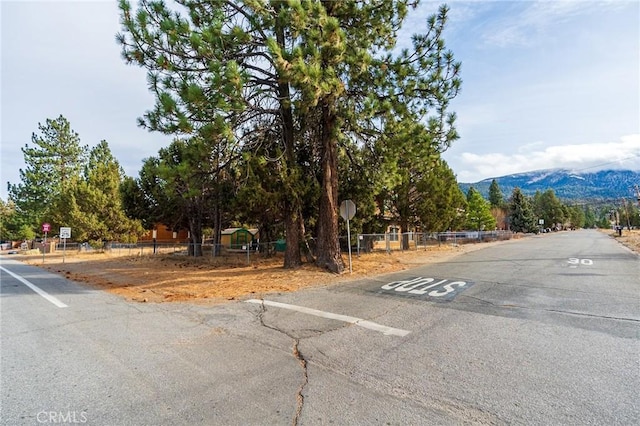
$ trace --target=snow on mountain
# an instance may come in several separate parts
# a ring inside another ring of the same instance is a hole
[[[546,169],[487,179],[474,183],[459,183],[461,189],[466,193],[471,185],[487,198],[491,181],[496,180],[505,198],[509,198],[514,188],[519,187],[524,194],[533,195],[537,191],[543,192],[549,189],[553,189],[557,197],[567,200],[587,200],[591,199],[604,200],[618,200],[622,198],[635,198],[635,185],[640,185],[640,171],[622,170],[603,170],[595,172],[581,172],[573,170],[559,169]]]

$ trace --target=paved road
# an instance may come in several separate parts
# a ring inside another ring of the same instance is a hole
[[[2,425],[67,423],[152,425],[157,424],[342,424],[581,424],[640,424],[640,258],[605,235],[594,231],[574,231],[515,240],[462,255],[448,261],[378,278],[217,306],[178,304],[130,304],[119,298],[83,287],[41,270],[3,258],[1,274],[1,379]],[[43,297],[6,270],[28,281],[55,299]]]

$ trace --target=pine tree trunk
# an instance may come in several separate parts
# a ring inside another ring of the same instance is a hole
[[[409,248],[408,230],[409,226],[408,224],[408,220],[404,219],[400,221],[400,239],[401,249],[404,250],[408,250]]]
[[[284,268],[289,269],[294,269],[300,267],[302,264],[300,248],[300,244],[297,209],[295,207],[292,202],[286,201],[284,210],[285,216],[285,223],[286,243],[284,263]]]
[[[299,210],[299,214],[300,220],[298,221],[299,229],[299,234],[301,237],[301,242],[300,246],[303,254],[305,256],[306,262],[311,263],[315,263],[315,259],[312,252],[307,239],[306,237],[305,239],[306,233],[303,217],[301,212]]]
[[[195,221],[190,220],[189,223],[190,237],[190,241],[188,251],[188,255],[194,257],[202,257],[202,238],[201,227],[196,224]]]
[[[341,254],[338,238],[338,199],[337,148],[336,131],[337,120],[335,108],[329,98],[322,107],[320,159],[321,165],[321,191],[317,233],[317,256],[316,265],[335,273],[342,273],[345,267]]]
[[[220,208],[219,207],[220,200],[220,196],[221,195],[217,194],[217,198],[215,202],[213,216],[213,230],[214,232],[212,240],[212,256],[218,256],[220,253],[222,225]]]
[[[190,241],[188,252],[189,256],[198,257],[202,257],[202,217],[200,213],[197,209],[194,209],[189,216],[188,223],[189,221]]]
[[[297,179],[297,174],[292,172],[296,169],[297,165],[295,159],[294,144],[293,121],[293,116],[291,108],[289,104],[282,104],[283,136],[285,144],[285,162],[286,160],[285,174],[287,181],[284,186],[289,191],[285,193],[284,208],[284,213],[286,245],[284,260],[284,268],[290,269],[299,268],[302,264],[300,246],[301,237],[299,232],[301,219],[300,214],[299,197],[293,192],[297,186],[291,179]],[[280,93],[288,98],[289,94],[289,89],[287,84],[280,84]]]
[[[299,214],[299,197],[294,193],[290,193],[296,189],[295,182],[291,182],[291,179],[297,179],[296,173],[291,173],[297,168],[295,152],[294,129],[294,123],[289,85],[285,82],[278,83],[278,92],[280,105],[282,125],[282,135],[285,148],[285,160],[286,164],[284,173],[286,181],[284,187],[285,188],[284,213],[286,245],[284,260],[284,268],[290,269],[299,268],[302,264],[300,249],[300,242],[301,238],[299,232],[300,228],[299,224],[302,219]],[[283,24],[280,22],[276,22],[276,35],[277,43],[284,48],[285,45],[285,36]]]

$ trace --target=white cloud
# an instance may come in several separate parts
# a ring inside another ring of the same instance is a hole
[[[640,170],[640,133],[621,137],[619,141],[602,143],[563,145],[551,146],[541,149],[526,152],[523,146],[514,154],[497,153],[479,154],[465,152],[458,156],[464,170],[458,176],[458,180],[462,182],[475,182],[483,179],[542,169],[564,168],[579,171],[593,171],[605,169],[621,169]],[[537,147],[538,143],[528,147]]]
[[[154,99],[147,89],[145,70],[125,64],[120,55],[120,47],[115,40],[115,35],[119,30],[119,15],[116,1],[83,1],[66,2],[6,2],[2,4],[2,129],[2,154],[0,160],[0,198],[7,198],[6,182],[16,183],[20,182],[18,169],[26,167],[20,148],[27,144],[32,146],[31,137],[32,132],[39,134],[38,124],[62,115],[68,119],[73,130],[79,134],[83,145],[94,146],[104,138],[127,174],[135,176],[142,165],[142,159],[156,154],[159,148],[167,144],[171,138],[158,133],[150,133],[137,126],[136,119],[153,106]]]
[[[572,0],[540,0],[542,1],[518,2],[504,2],[506,8],[511,6],[514,12],[495,22],[484,35],[484,40],[487,44],[501,47],[516,46],[531,46],[538,42],[539,37],[544,37],[550,35],[548,29],[567,22],[578,16],[597,11],[603,7],[614,8],[617,4],[621,7],[630,2],[620,1],[616,2]]]
[[[451,103],[458,116],[457,127],[461,138],[443,155],[462,182],[473,182],[486,178],[553,167],[582,168],[604,164],[640,170],[638,148],[633,160],[623,160],[629,149],[622,140],[606,145],[601,141],[617,141],[622,134],[640,134],[640,103],[638,98],[640,77],[638,15],[640,8],[637,2],[511,2],[486,2],[494,6],[468,23],[466,31],[452,39],[459,44],[452,47],[463,63],[462,74],[463,82],[461,94]],[[503,30],[505,40],[522,38],[521,44],[501,45],[484,43],[483,35],[496,34]],[[452,11],[460,3],[453,2]]]
[[[462,137],[443,155],[462,182],[473,182],[484,178],[551,167],[585,168],[603,164],[640,170],[640,150],[637,145],[640,131],[639,108],[638,1],[483,1],[451,0],[449,25],[445,31],[446,44],[462,62],[462,92],[452,103],[452,110],[458,113],[457,129]],[[94,145],[104,138],[128,174],[136,176],[143,158],[153,155],[171,138],[137,128],[135,119],[153,106],[154,100],[146,87],[145,70],[124,64],[114,37],[119,28],[117,3],[113,1],[0,1],[2,46],[2,116],[0,168],[0,197],[6,198],[6,181],[19,182],[18,169],[23,166],[20,148],[28,143],[39,122],[64,114],[85,144]],[[403,30],[404,44],[410,45],[409,34],[425,31],[425,15],[436,12],[440,3],[423,1],[419,10],[410,12],[407,24]],[[615,143],[591,144],[600,141],[611,141],[623,134],[634,134]],[[495,36],[494,45],[485,43]],[[530,42],[530,48],[520,48]]]

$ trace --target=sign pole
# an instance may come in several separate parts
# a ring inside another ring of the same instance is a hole
[[[71,238],[71,228],[69,227],[61,227],[60,230],[60,237],[63,241],[63,263],[65,263],[66,251],[66,240],[67,238]]]
[[[47,236],[47,232],[45,231],[44,239],[43,244],[43,263],[45,263],[46,244]]]
[[[152,232],[153,244],[153,254],[155,255],[157,251],[157,231],[155,228]]]
[[[42,230],[44,234],[44,238],[42,250],[43,250],[43,263],[45,262],[45,258],[46,246],[47,235],[50,230],[51,226],[49,223],[43,223],[42,226]]]
[[[348,218],[347,220],[347,224],[348,242],[349,264],[349,270],[351,274],[352,272],[352,256],[350,240],[350,222]],[[347,208],[347,217],[348,215],[348,206]]]

